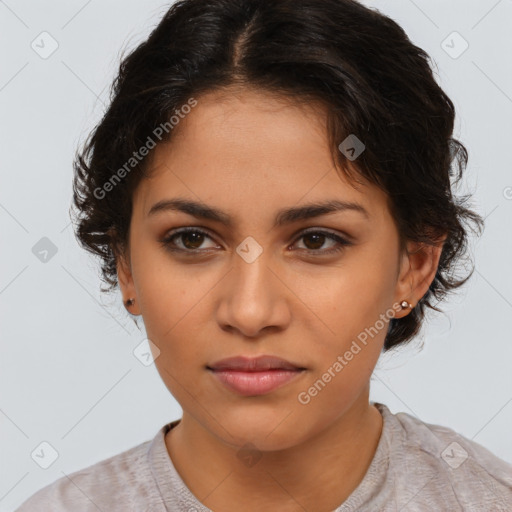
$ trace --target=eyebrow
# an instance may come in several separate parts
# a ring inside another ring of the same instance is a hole
[[[320,216],[330,213],[346,211],[353,211],[358,212],[368,219],[370,216],[368,212],[362,205],[351,202],[334,199],[321,202],[307,204],[299,207],[284,208],[278,211],[274,220],[274,227],[280,227],[287,224]],[[233,219],[226,213],[216,208],[207,205],[203,203],[181,198],[175,198],[173,199],[164,199],[154,204],[150,209],[147,215],[149,217],[165,211],[179,211],[195,217],[214,221],[222,224],[229,228],[233,227]]]

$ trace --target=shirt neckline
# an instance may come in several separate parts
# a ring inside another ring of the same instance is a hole
[[[187,486],[177,471],[167,450],[165,442],[165,436],[169,430],[179,424],[181,418],[164,425],[158,432],[151,443],[148,454],[151,471],[160,491],[161,497],[167,510],[194,510],[198,512],[214,512],[199,501]],[[373,496],[378,489],[383,488],[386,482],[389,465],[389,457],[393,432],[395,430],[394,417],[386,405],[378,402],[369,402],[379,410],[383,419],[382,430],[377,447],[371,462],[362,480],[345,501],[332,512],[347,512],[355,510]]]

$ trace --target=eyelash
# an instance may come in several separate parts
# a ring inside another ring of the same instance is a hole
[[[340,252],[345,249],[345,247],[352,245],[353,243],[340,236],[331,232],[319,229],[312,229],[307,231],[303,231],[294,241],[292,245],[305,236],[313,234],[318,234],[323,235],[327,238],[338,243],[338,246],[327,250],[299,249],[310,254],[330,255]],[[212,239],[208,232],[207,232],[195,227],[185,227],[171,232],[161,240],[161,242],[165,249],[174,252],[180,252],[191,256],[196,255],[201,252],[207,252],[201,249],[189,250],[176,247],[172,240],[175,238],[187,233],[198,233]]]

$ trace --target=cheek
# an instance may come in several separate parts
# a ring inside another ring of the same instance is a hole
[[[377,240],[361,248],[357,262],[353,265],[343,274],[344,284],[342,292],[346,294],[344,301],[358,323],[362,328],[371,326],[380,315],[386,311],[391,305],[396,284],[395,275],[396,260],[391,248],[382,241]]]
[[[366,328],[370,328],[390,306],[393,288],[392,282],[382,263],[373,264],[362,257],[356,264],[337,269],[324,276],[315,275],[298,281],[295,289],[300,290],[297,294],[310,312],[312,329],[320,329],[326,335],[319,337],[320,344],[327,348],[334,346],[339,349],[343,348],[344,344],[356,338],[358,334]]]
[[[134,280],[144,322],[147,332],[152,332],[154,337],[165,344],[168,337],[174,337],[176,332],[184,326],[195,326],[199,320],[200,305],[216,282],[211,271],[201,271],[199,265],[188,265],[180,264],[175,261],[161,249],[142,251],[132,259]]]
[[[314,288],[304,281],[304,290],[308,290],[306,296],[309,301],[308,305],[315,312],[314,321],[310,324],[311,336],[315,341],[315,368],[303,391],[307,391],[310,386],[313,394],[317,393],[317,398],[312,398],[311,402],[327,408],[347,405],[366,385],[380,356],[385,337],[389,327],[389,317],[384,316],[390,305],[390,292],[393,288],[390,276],[386,272],[387,263],[372,256],[372,252],[368,251],[366,256],[344,268],[340,268],[327,279],[320,279],[316,275]]]

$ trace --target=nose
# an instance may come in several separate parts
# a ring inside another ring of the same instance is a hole
[[[233,265],[231,269],[219,285],[220,297],[216,312],[217,322],[222,329],[231,332],[236,332],[241,336],[252,339],[259,339],[263,333],[276,332],[286,329],[291,319],[290,304],[292,292],[286,285],[286,276],[275,265],[271,265],[270,259],[264,251],[254,259],[241,256],[238,252],[233,254]]]

